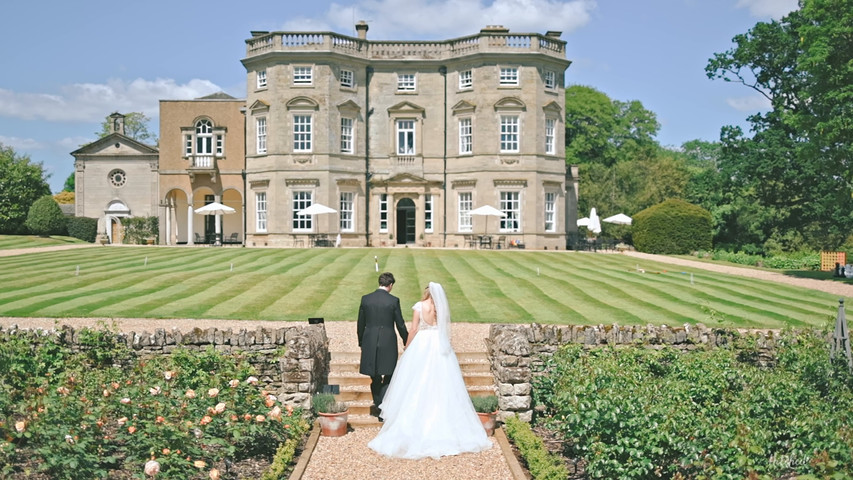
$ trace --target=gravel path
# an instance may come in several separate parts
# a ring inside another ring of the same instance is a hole
[[[300,480],[359,480],[363,479],[412,480],[462,479],[469,480],[514,480],[495,437],[491,438],[493,444],[490,449],[476,453],[469,453],[437,459],[403,460],[385,457],[371,450],[366,444],[378,434],[379,428],[361,428],[349,432],[343,437],[320,437],[307,468]]]
[[[853,285],[841,281],[821,280],[795,277],[776,272],[710,263],[666,256],[626,251],[621,254],[634,257],[639,259],[690,267],[721,273],[736,275],[764,280],[817,290],[837,295],[843,297],[853,297]]]

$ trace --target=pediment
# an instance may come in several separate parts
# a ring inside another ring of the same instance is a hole
[[[336,106],[340,112],[341,111],[352,112],[357,112],[361,110],[361,107],[357,103],[352,100],[348,100]]]
[[[423,115],[425,111],[424,108],[408,101],[404,101],[399,103],[388,108],[389,115],[407,115],[418,114]]]
[[[468,113],[473,113],[477,106],[465,100],[461,100],[452,107],[453,114]]]
[[[100,156],[155,155],[159,153],[157,148],[144,144],[124,135],[117,133],[113,133],[86,145],[77,150],[71,152],[71,156]]]
[[[416,187],[437,186],[441,184],[441,182],[431,181],[419,176],[408,173],[400,173],[383,180],[375,180],[370,183],[375,187],[399,187],[403,186]]]
[[[286,103],[286,109],[306,109],[317,110],[319,107],[319,103],[311,98],[303,96],[299,96],[292,99]]]
[[[264,111],[268,111],[270,107],[270,105],[262,100],[256,100],[249,108],[250,111],[255,112]]]
[[[494,105],[495,110],[515,110],[522,111],[526,110],[526,106],[523,101],[516,97],[506,97],[501,99],[497,102]]]
[[[543,110],[547,113],[551,113],[560,116],[562,109],[559,103],[555,101],[552,101],[543,106]]]

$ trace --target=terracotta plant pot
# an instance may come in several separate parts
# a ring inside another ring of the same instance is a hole
[[[497,412],[485,413],[477,412],[481,422],[488,436],[492,436],[494,434],[496,423],[496,416]]]
[[[338,413],[318,413],[318,419],[321,429],[321,436],[335,437],[342,436],[347,433],[348,423],[348,409],[347,411]]]

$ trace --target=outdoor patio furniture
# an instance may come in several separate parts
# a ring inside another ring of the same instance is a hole
[[[481,235],[483,236],[479,236],[479,246],[481,249],[484,248],[491,249],[492,247],[492,237],[487,235]]]

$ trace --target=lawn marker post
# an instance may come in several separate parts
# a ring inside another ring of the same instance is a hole
[[[378,261],[378,257],[376,256],[374,256],[375,266],[375,270],[378,274],[379,270]]]

